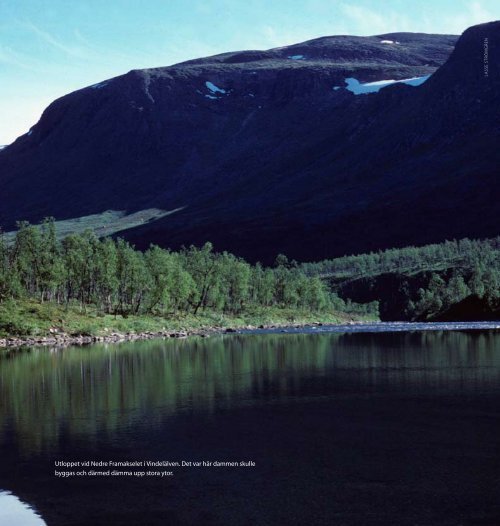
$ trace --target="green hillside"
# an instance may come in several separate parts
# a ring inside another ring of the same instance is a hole
[[[381,319],[390,320],[451,320],[500,319],[500,237],[481,240],[462,239],[418,247],[409,247],[359,255],[354,255],[313,263],[305,263],[300,266],[307,275],[320,277],[329,284],[329,288],[344,299],[363,303],[373,301],[379,301]]]

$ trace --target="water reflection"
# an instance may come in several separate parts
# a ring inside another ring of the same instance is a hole
[[[368,396],[379,396],[396,391],[433,395],[451,390],[463,392],[499,386],[500,375],[500,335],[492,332],[442,332],[368,334],[251,334],[198,339],[136,342],[117,345],[99,345],[61,350],[27,349],[0,354],[0,441],[14,435],[21,452],[29,453],[55,448],[61,434],[82,435],[89,441],[101,433],[109,434],[138,425],[159,425],[173,414],[187,411],[212,412],[218,408],[245,404],[276,403],[296,397],[326,397],[343,396],[347,392],[364,393]]]
[[[45,521],[28,505],[24,503],[11,493],[2,491],[0,489],[0,526],[46,526]]]

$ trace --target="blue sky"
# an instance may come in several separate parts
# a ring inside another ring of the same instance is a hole
[[[9,144],[37,121],[42,111],[52,100],[69,92],[136,68],[164,66],[192,58],[238,49],[264,49],[290,44],[325,35],[342,34],[368,35],[399,31],[414,31],[458,34],[471,25],[500,18],[500,0],[494,0],[275,0],[0,0],[0,144]]]

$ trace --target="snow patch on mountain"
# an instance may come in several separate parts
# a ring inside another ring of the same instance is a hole
[[[149,89],[151,82],[151,77],[148,75],[147,74],[144,78],[144,91],[149,100],[153,103],[155,103],[155,99],[154,98],[151,94]]]
[[[213,83],[209,81],[206,81],[205,84],[207,88],[208,89],[213,93],[215,94],[216,93],[226,94],[226,90],[220,88]]]
[[[295,60],[301,60],[305,59],[304,55],[292,55],[287,57],[290,59]]]
[[[108,81],[104,81],[104,82],[97,83],[93,85],[89,86],[90,88],[95,89],[101,89],[107,85],[108,83]]]
[[[377,92],[390,85],[400,83],[414,86],[418,86],[424,83],[430,76],[430,75],[419,77],[415,77],[407,79],[395,80],[383,80],[366,83],[361,83],[355,78],[345,78],[346,89],[357,95]]]

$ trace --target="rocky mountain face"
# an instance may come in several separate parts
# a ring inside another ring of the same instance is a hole
[[[226,249],[254,260],[270,261],[280,252],[304,261],[393,246],[432,242],[454,237],[498,235],[499,160],[499,55],[500,21],[469,28],[458,41],[456,36],[399,33],[369,37],[326,37],[284,48],[223,54],[163,68],[133,71],[65,96],[51,104],[31,131],[0,152],[1,224],[8,229],[19,219],[36,221],[48,215],[63,219],[114,210],[133,212],[153,207],[177,212],[124,233],[141,248],[152,242],[172,248],[211,240],[218,250]],[[484,71],[485,38],[490,59],[488,77]],[[380,87],[378,81],[416,79]]]

